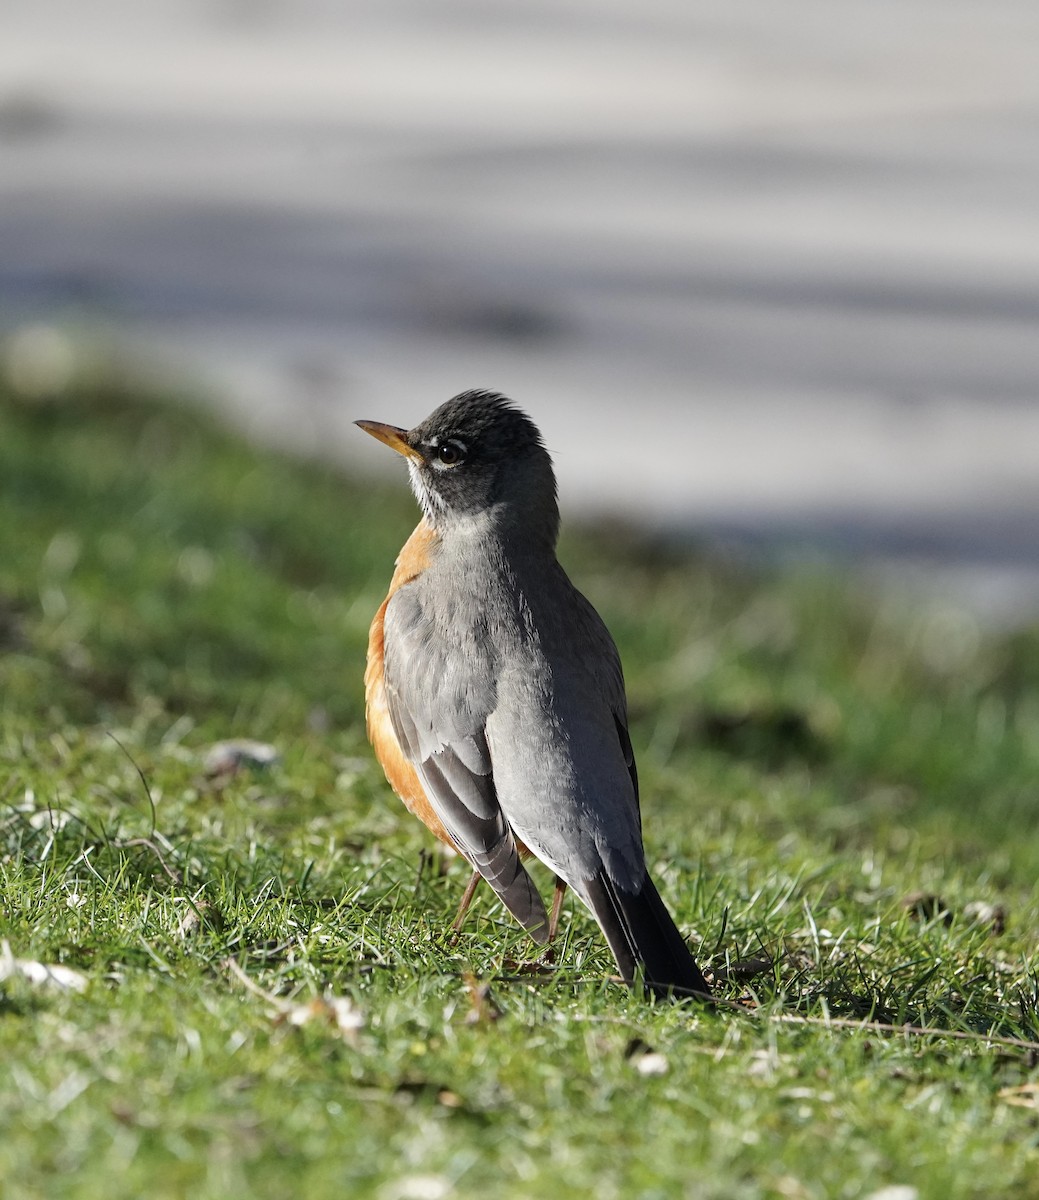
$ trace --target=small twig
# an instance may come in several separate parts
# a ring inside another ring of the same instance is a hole
[[[673,991],[676,997],[689,997],[705,1001],[705,1007],[786,1025],[845,1029],[869,1033],[898,1034],[918,1038],[947,1038],[955,1040],[1005,1046],[1039,1053],[1039,1041],[968,1030],[957,1030],[940,1027],[898,1024],[851,1018],[819,1017],[787,1013],[773,1013],[735,1001],[716,996],[706,997],[702,993],[675,987]],[[630,1018],[597,1017],[571,1018],[593,1020],[625,1025],[630,1024]],[[530,982],[530,976],[500,975],[499,980],[503,982]],[[572,978],[559,981],[569,984],[592,984],[600,981]],[[612,977],[618,983],[622,982],[619,977]]]
[[[251,979],[235,959],[229,957],[222,961],[221,966],[236,978],[247,991],[264,1001],[279,1012],[284,1013],[292,1007],[288,1002],[266,991]]]
[[[794,1014],[766,1014],[768,1019],[781,1024],[832,1027],[868,1032],[902,1034],[913,1037],[940,1037],[964,1041],[989,1043],[1039,1052],[1039,1041],[967,1030],[959,1030],[937,1027],[897,1024],[848,1018],[813,1017]],[[755,1010],[744,1010],[756,1015]]]

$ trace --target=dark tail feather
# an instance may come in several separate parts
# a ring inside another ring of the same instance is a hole
[[[644,986],[656,996],[677,999],[692,997],[706,999],[710,997],[710,989],[648,874],[639,893],[627,892],[602,875],[584,883],[587,900],[611,948],[622,976],[629,985],[634,983],[637,972],[641,968]]]

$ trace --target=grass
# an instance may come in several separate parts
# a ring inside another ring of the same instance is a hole
[[[627,669],[650,862],[676,917],[729,1002],[714,1011],[648,1005],[610,981],[611,961],[589,917],[570,903],[553,969],[531,970],[531,945],[484,894],[457,945],[444,935],[467,872],[440,857],[389,792],[364,742],[361,685],[366,629],[415,514],[403,483],[389,490],[247,445],[189,407],[132,397],[124,384],[90,384],[40,403],[0,391],[0,931],[0,1192],[6,1198],[367,1196],[411,1200],[444,1196],[859,1197],[900,1185],[921,1198],[1039,1197],[1039,809],[1039,636],[991,637],[950,605],[896,603],[824,568],[760,574],[607,527],[569,532],[562,557],[615,631]],[[239,736],[274,745],[275,765],[207,772],[210,747]],[[28,962],[68,967],[83,986],[37,981]]]

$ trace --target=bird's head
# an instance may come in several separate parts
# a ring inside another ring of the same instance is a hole
[[[558,525],[555,481],[550,458],[535,424],[503,395],[485,390],[470,390],[453,397],[410,431],[375,421],[356,421],[357,425],[407,458],[412,486],[428,523],[441,535],[482,520],[499,529],[521,530],[534,541],[555,543]]]

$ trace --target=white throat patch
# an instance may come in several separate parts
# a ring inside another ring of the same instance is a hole
[[[444,511],[443,502],[439,496],[426,486],[419,467],[415,461],[408,459],[408,467],[411,486],[421,509],[428,523],[435,527],[438,515]]]

